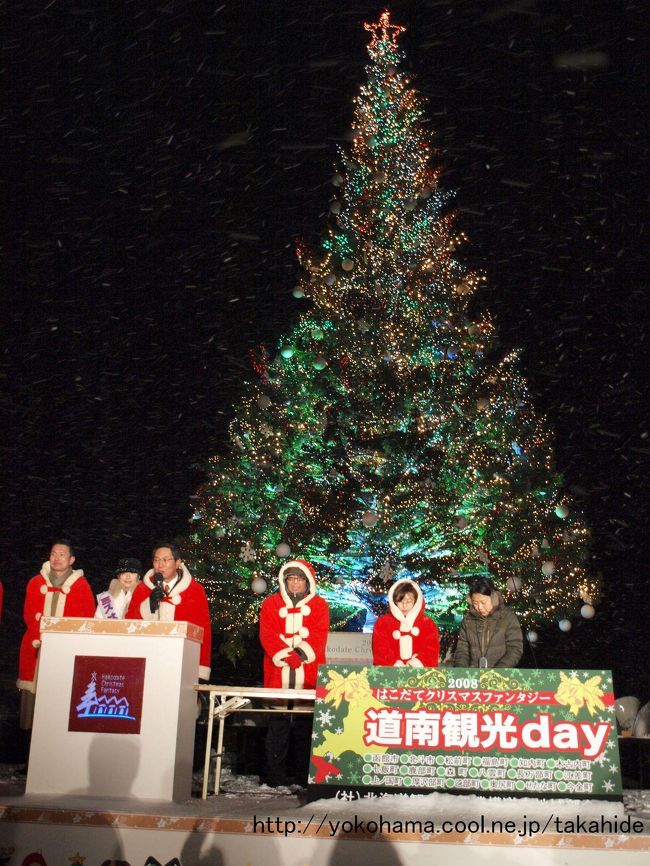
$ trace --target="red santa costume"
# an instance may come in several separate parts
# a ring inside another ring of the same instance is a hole
[[[19,660],[19,677],[17,683],[18,689],[35,692],[35,676],[38,651],[40,644],[40,621],[42,616],[93,617],[95,610],[94,596],[82,570],[73,570],[60,586],[54,586],[51,580],[50,561],[43,564],[40,574],[33,577],[27,584],[24,607],[24,618],[26,629],[21,642]]]
[[[372,637],[373,665],[380,666],[438,667],[439,659],[439,635],[437,627],[433,620],[424,613],[424,600],[420,587],[413,581],[405,579],[394,582],[388,593],[389,612],[380,617],[375,624]],[[408,592],[415,591],[416,600],[412,609],[405,614],[400,610],[394,600],[395,591],[403,584],[409,584]]]
[[[200,652],[199,678],[209,680],[211,668],[211,622],[206,594],[201,584],[192,577],[185,565],[181,562],[179,578],[171,584],[169,594],[164,597],[155,613],[151,612],[149,599],[154,588],[153,578],[154,570],[149,570],[135,589],[124,618],[127,619],[172,622],[177,621],[187,621],[204,629]]]
[[[260,639],[264,652],[264,686],[274,688],[315,688],[318,665],[325,663],[325,652],[329,627],[329,608],[326,601],[316,594],[316,577],[313,565],[303,560],[293,560],[285,563],[280,570],[278,577],[278,592],[266,598],[261,606],[260,617]],[[287,570],[297,568],[304,572],[307,579],[307,594],[294,605],[286,589],[285,578]],[[292,656],[297,652],[303,662],[293,669],[286,661],[287,657]]]

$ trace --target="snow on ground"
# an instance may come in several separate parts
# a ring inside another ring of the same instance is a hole
[[[298,814],[303,810],[318,819],[326,815],[332,821],[354,818],[376,820],[380,815],[394,820],[430,820],[469,821],[482,819],[522,822],[538,821],[543,825],[551,817],[563,820],[621,820],[627,815],[644,821],[645,833],[650,834],[650,790],[631,790],[624,792],[623,802],[569,799],[518,798],[496,796],[456,795],[436,792],[428,794],[384,794],[380,792],[362,796],[352,789],[341,790],[330,798],[306,802],[305,790],[297,787],[273,788],[260,784],[258,776],[233,775],[227,767],[222,772],[222,792],[203,801],[197,796],[182,804],[138,802],[125,809],[125,803],[115,804],[93,802],[92,808],[117,809],[140,813],[232,817],[246,817],[252,814],[275,816]],[[24,803],[35,798],[23,798],[25,776],[20,776],[15,765],[0,764],[0,802]],[[201,792],[202,773],[194,773],[194,792]],[[62,808],[61,798],[54,798],[58,808]],[[40,804],[46,806],[45,798],[38,798]]]

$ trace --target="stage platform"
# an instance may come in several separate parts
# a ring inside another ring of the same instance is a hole
[[[0,865],[5,866],[58,866],[62,863],[96,866],[119,860],[132,866],[153,866],[157,863],[190,866],[343,866],[354,863],[371,863],[375,866],[431,866],[450,866],[462,860],[470,866],[492,862],[505,866],[526,860],[527,866],[554,864],[577,866],[603,862],[646,865],[650,859],[650,791],[626,792],[624,803],[497,798],[442,794],[377,796],[361,799],[346,799],[352,794],[340,791],[338,797],[308,802],[304,795],[281,794],[259,786],[253,777],[225,777],[223,793],[203,800],[197,797],[180,804],[140,801],[125,806],[125,802],[23,796],[16,780],[2,781],[3,795],[0,799]],[[571,832],[570,822],[582,821],[583,832]],[[637,822],[631,829],[621,823],[626,819]]]

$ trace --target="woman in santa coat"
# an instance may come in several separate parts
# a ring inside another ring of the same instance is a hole
[[[372,638],[373,662],[374,666],[384,666],[437,667],[439,660],[439,635],[437,627],[433,620],[424,613],[424,601],[422,593],[417,583],[406,579],[395,581],[388,593],[389,612],[380,617],[375,624]]]
[[[285,689],[315,689],[318,664],[324,664],[329,625],[329,608],[327,602],[317,594],[315,569],[306,560],[293,560],[283,564],[278,576],[278,591],[264,600],[260,612],[260,640],[264,653],[264,684],[266,688]],[[264,777],[267,784],[276,788],[287,784],[287,762],[290,735],[293,731],[296,780],[301,785],[307,781],[311,735],[311,718],[304,716],[273,713],[270,717],[266,741],[266,769]]]

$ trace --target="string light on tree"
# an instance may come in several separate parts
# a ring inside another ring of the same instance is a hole
[[[371,36],[366,77],[355,100],[351,145],[340,153],[331,180],[337,197],[330,203],[321,243],[311,251],[303,241],[295,248],[302,273],[292,292],[304,309],[277,342],[275,351],[260,350],[253,365],[260,381],[247,385],[230,427],[230,449],[210,461],[196,504],[202,519],[193,523],[188,558],[194,572],[205,584],[222,647],[233,660],[245,652],[245,637],[256,635],[260,593],[240,591],[264,575],[273,580],[281,558],[303,557],[315,563],[331,608],[334,627],[384,612],[387,566],[394,574],[419,580],[447,646],[465,610],[467,585],[479,575],[492,578],[520,617],[532,644],[540,630],[575,618],[598,600],[599,582],[585,568],[590,533],[565,491],[553,460],[551,428],[534,411],[516,349],[499,353],[495,326],[487,313],[475,316],[470,305],[487,277],[463,264],[457,254],[467,240],[456,224],[450,194],[440,187],[440,169],[432,164],[433,134],[424,122],[424,102],[403,67],[399,39],[404,30],[386,11],[365,27]]]

